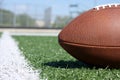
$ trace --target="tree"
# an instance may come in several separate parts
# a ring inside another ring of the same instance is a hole
[[[0,9],[0,25],[5,26],[9,26],[13,24],[13,21],[14,13],[10,11],[2,9]]]
[[[21,15],[17,15],[17,22],[18,26],[30,26],[28,27],[33,26],[34,26],[35,22],[35,20],[28,15],[26,14],[19,14]]]
[[[69,23],[72,19],[70,16],[57,16],[55,19],[54,23],[52,25],[53,27],[58,28],[62,28]]]

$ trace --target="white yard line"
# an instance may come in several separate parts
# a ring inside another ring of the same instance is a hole
[[[24,36],[58,36],[58,35],[61,31],[61,29],[13,29],[9,28],[7,29],[0,29],[0,33],[1,32],[7,31],[11,33],[11,35]]]
[[[27,63],[27,62],[23,56],[24,55],[21,55],[20,51],[17,45],[14,40],[10,35],[8,32],[4,32],[0,40],[0,80],[39,80],[39,74],[38,72],[33,70]]]
[[[29,33],[25,32],[27,33],[23,32],[25,33],[21,32],[11,32],[11,35],[20,36],[58,36],[59,32],[44,32],[34,33],[36,32],[33,33]]]

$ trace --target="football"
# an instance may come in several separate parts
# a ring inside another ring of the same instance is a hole
[[[109,5],[104,5],[98,6],[85,12],[81,14],[70,22],[67,26],[65,26],[58,36],[58,41],[59,43],[62,47],[64,49],[71,55],[77,59],[88,64],[89,64],[100,67],[115,67],[120,68],[120,5],[118,4],[107,4]]]

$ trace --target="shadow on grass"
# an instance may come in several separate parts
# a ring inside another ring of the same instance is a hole
[[[91,65],[84,63],[80,61],[66,61],[60,60],[62,61],[55,61],[51,62],[43,63],[44,66],[48,66],[58,68],[68,68],[66,69],[75,68],[86,68],[89,69],[87,68],[92,69],[101,69],[99,68],[106,69],[120,69],[120,68],[116,67],[103,67]]]
[[[69,68],[67,69],[72,68],[90,68],[90,65],[88,65],[79,61],[66,61],[60,60],[62,61],[55,61],[51,62],[43,63],[44,66],[48,66],[58,68]]]

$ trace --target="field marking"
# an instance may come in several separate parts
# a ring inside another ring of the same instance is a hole
[[[7,31],[11,33],[11,35],[24,36],[58,36],[58,35],[61,31],[61,29],[0,29],[0,33],[1,32]]]
[[[16,43],[13,38],[12,38],[8,32],[4,32],[0,40],[0,80],[39,80],[39,74],[37,70],[35,72],[27,63],[27,62],[24,57],[21,53]]]
[[[58,36],[59,32],[43,32],[35,33],[36,32],[32,33],[23,32],[25,33],[19,32],[11,32],[11,35],[20,36]]]

